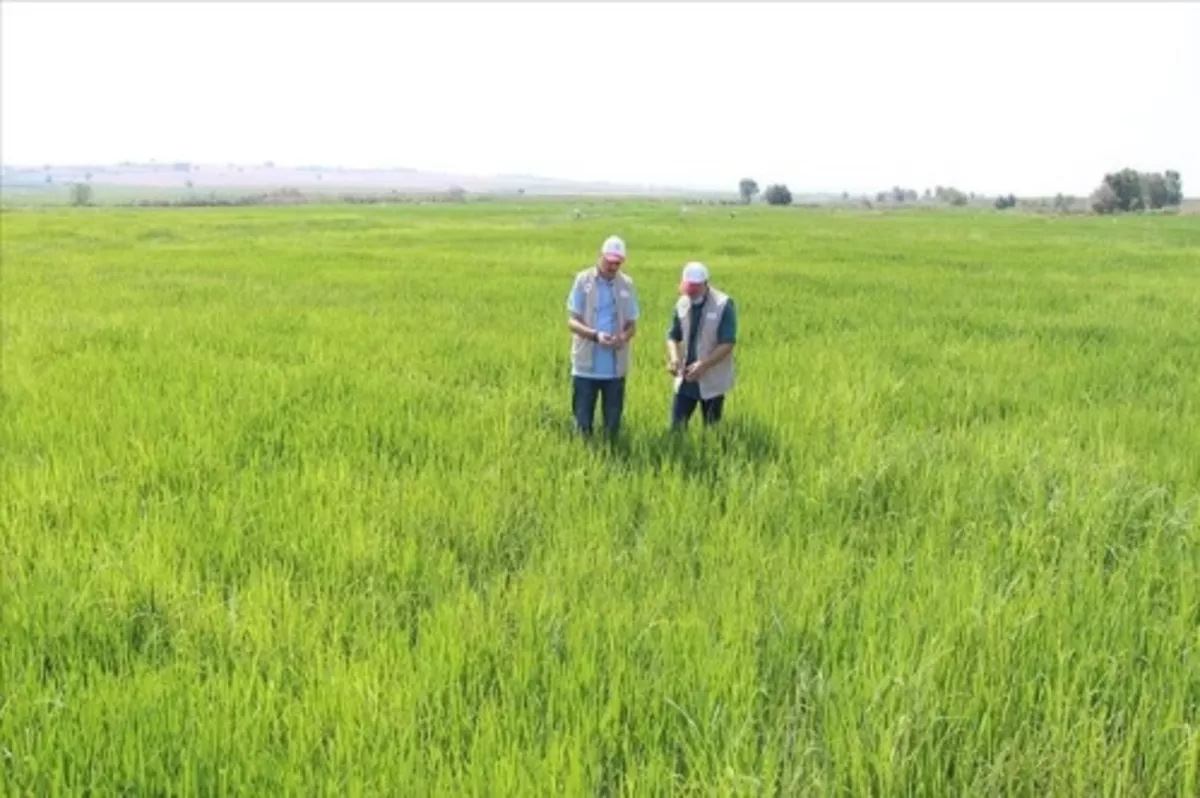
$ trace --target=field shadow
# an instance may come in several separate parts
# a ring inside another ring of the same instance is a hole
[[[740,471],[757,471],[770,465],[781,464],[787,457],[773,429],[752,418],[734,418],[724,420],[713,428],[706,428],[697,422],[687,429],[679,430],[664,429],[652,432],[634,429],[625,431],[614,441],[598,439],[595,444],[604,456],[620,467],[636,472],[657,475],[676,470],[685,480],[712,485],[720,481],[722,476]]]
[[[665,423],[658,429],[626,424],[614,441],[602,433],[602,418],[596,418],[596,432],[588,437],[579,435],[571,416],[546,403],[535,413],[536,426],[573,445],[580,446],[618,468],[637,473],[654,475],[678,471],[686,480],[714,483],[724,474],[746,471],[756,472],[770,466],[787,465],[795,454],[782,445],[775,429],[753,417],[741,416],[726,417],[716,426],[707,429],[697,417],[685,429],[673,430]]]

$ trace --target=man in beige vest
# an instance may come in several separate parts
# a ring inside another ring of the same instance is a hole
[[[733,388],[735,377],[733,352],[737,333],[737,317],[733,299],[710,285],[708,270],[702,263],[692,262],[684,267],[680,288],[681,296],[675,306],[667,342],[668,370],[675,378],[675,393],[672,411],[672,428],[685,427],[699,404],[705,426],[710,426],[719,422],[722,416],[725,396]]]
[[[568,326],[572,333],[571,359],[573,388],[572,393],[573,413],[578,430],[585,435],[591,435],[597,399],[601,399],[606,433],[612,438],[619,433],[623,413],[626,377],[630,366],[630,343],[635,334],[639,310],[637,296],[632,279],[620,271],[626,257],[625,243],[613,235],[605,241],[596,263],[576,274],[567,302]]]

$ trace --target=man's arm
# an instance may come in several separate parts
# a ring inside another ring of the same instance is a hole
[[[593,341],[599,341],[599,332],[585,324],[581,316],[573,314],[568,317],[568,328],[575,334],[582,338]]]
[[[670,339],[666,342],[668,362],[667,369],[671,374],[678,376],[683,368],[683,361],[682,346],[681,342]]]
[[[705,371],[718,364],[730,355],[734,347],[734,343],[721,343],[716,346],[707,358],[702,361]]]
[[[593,341],[602,347],[613,348],[618,347],[620,343],[617,336],[597,330],[588,326],[580,316],[572,315],[568,320],[568,326],[570,330],[584,339]]]
[[[682,327],[677,313],[672,312],[672,323],[667,336],[666,343],[668,363],[667,368],[672,374],[679,375],[683,360],[682,343],[683,339],[682,332]]]
[[[621,335],[622,342],[628,342],[636,335],[637,327],[636,320],[628,319],[626,322]]]
[[[637,329],[637,321],[640,315],[640,310],[638,305],[636,292],[631,288],[630,305],[626,321],[620,335],[622,343],[630,341],[636,335]]]
[[[597,330],[587,325],[583,318],[584,302],[583,291],[579,285],[575,283],[568,297],[567,308],[569,313],[567,324],[571,332],[583,339],[600,342],[600,334]]]

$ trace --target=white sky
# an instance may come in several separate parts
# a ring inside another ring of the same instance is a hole
[[[788,183],[794,192],[954,185],[970,192],[1087,193],[1113,168],[1180,169],[1189,195],[1200,185],[1200,5],[1188,3],[843,4],[786,3],[435,5],[404,3],[240,3],[4,4],[1,10],[0,155],[7,164],[103,163],[150,160],[407,167],[479,174],[507,173],[731,189],[742,176]]]

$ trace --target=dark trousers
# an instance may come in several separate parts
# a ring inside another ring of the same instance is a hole
[[[572,403],[576,426],[581,433],[588,435],[592,434],[597,400],[602,399],[601,405],[605,430],[608,435],[614,436],[620,431],[625,395],[625,378],[603,379],[594,379],[574,376],[573,380]]]
[[[711,426],[716,424],[721,420],[723,409],[724,395],[717,396],[707,400],[701,399],[697,396],[676,392],[672,410],[672,426],[676,428],[685,427],[699,404],[704,425]]]

